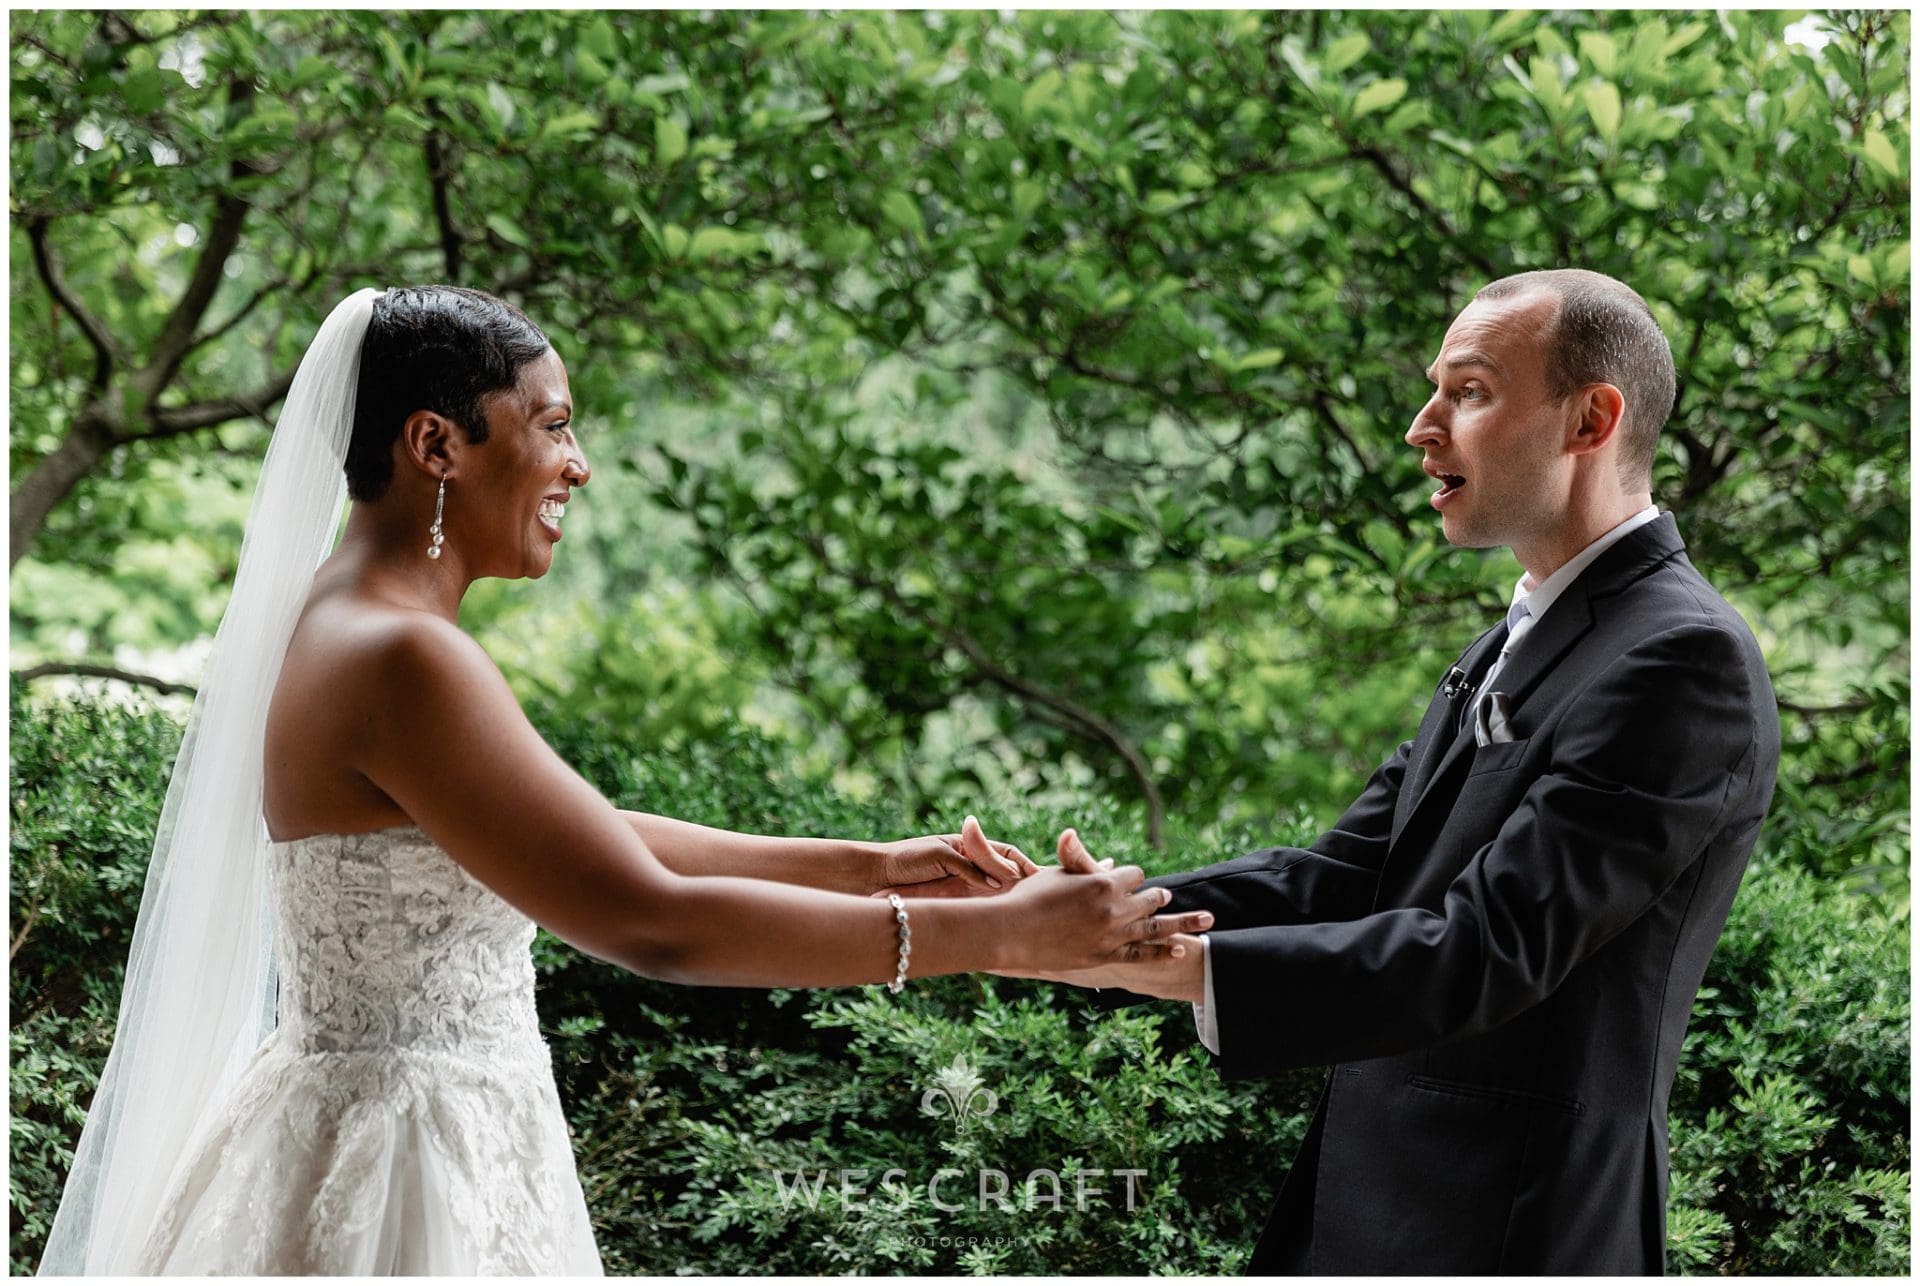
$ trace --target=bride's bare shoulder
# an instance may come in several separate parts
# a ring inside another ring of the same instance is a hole
[[[507,716],[511,694],[483,650],[454,624],[431,613],[366,597],[336,592],[316,594],[306,606],[292,638],[267,714],[265,808],[272,835],[355,833],[405,822],[409,815],[364,771],[364,765],[398,741],[419,748],[436,742],[432,720],[421,716],[435,703],[462,702]]]
[[[437,673],[470,680],[477,670],[498,674],[482,648],[455,624],[431,612],[348,592],[319,595],[307,605],[291,640],[280,684],[282,697],[302,689],[334,702],[357,694],[379,695],[395,681],[414,682]]]

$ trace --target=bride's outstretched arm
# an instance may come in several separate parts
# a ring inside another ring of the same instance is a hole
[[[863,841],[745,834],[649,813],[623,811],[621,815],[662,864],[681,875],[729,875],[764,879],[865,896],[892,889],[910,897],[1000,892],[1039,868],[1011,844],[987,840],[973,817],[968,817],[960,834],[922,836],[894,841]]]
[[[369,711],[354,765],[472,874],[531,918],[579,948],[645,975],[679,982],[742,986],[834,986],[892,980],[900,942],[894,910],[884,902],[761,880],[681,875],[662,862],[618,811],[553,752],[528,723],[498,671],[479,646],[448,622],[424,614],[368,645]],[[983,970],[1069,970],[1184,948],[1167,944],[1171,935],[1201,929],[1200,915],[1155,916],[1169,895],[1143,886],[1138,867],[1077,874],[1049,867],[996,898],[925,900],[912,906],[910,976]]]

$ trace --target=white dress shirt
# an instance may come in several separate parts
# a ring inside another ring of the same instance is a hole
[[[1530,586],[1531,576],[1524,574],[1516,584],[1509,610],[1510,632],[1506,642],[1481,683],[1478,701],[1494,690],[1493,681],[1516,648],[1537,621],[1543,617],[1571,583],[1607,549],[1633,531],[1658,518],[1658,507],[1650,505],[1603,534],[1537,586]],[[1209,935],[1202,933],[1203,1001],[1193,1005],[1195,1026],[1203,1046],[1218,1056],[1220,1050]]]

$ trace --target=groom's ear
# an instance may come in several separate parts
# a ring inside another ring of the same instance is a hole
[[[402,427],[397,444],[401,456],[419,470],[435,478],[453,475],[459,452],[465,441],[452,420],[435,412],[420,409],[408,416]]]
[[[1615,385],[1602,382],[1586,386],[1573,395],[1567,435],[1567,448],[1572,454],[1589,455],[1599,451],[1616,438],[1623,425],[1625,412],[1624,395]]]

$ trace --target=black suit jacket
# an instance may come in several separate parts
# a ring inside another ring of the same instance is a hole
[[[1415,738],[1397,749],[1338,823],[1306,849],[1277,848],[1157,881],[1176,892],[1173,909],[1214,911],[1210,950],[1222,1074],[1248,1078],[1306,1065],[1335,1065],[1312,1124],[1248,1270],[1344,1273],[1659,1273],[1664,1267],[1668,1100],[1689,1011],[1770,801],[1778,759],[1778,713],[1760,651],[1742,619],[1692,568],[1668,514],[1610,546],[1534,624],[1492,686],[1510,697],[1515,740],[1477,748],[1460,698],[1438,689]],[[1471,676],[1487,670],[1502,634],[1490,630],[1459,662]]]

